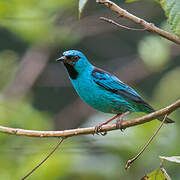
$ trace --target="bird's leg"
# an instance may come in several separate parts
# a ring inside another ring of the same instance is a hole
[[[107,124],[113,120],[120,116],[120,114],[117,114],[114,116],[110,119],[109,119],[106,121],[96,126],[95,127],[95,131],[94,132],[98,135],[99,135],[99,131],[100,131],[102,126]],[[105,130],[103,133],[100,132],[101,135],[105,136],[107,133]]]
[[[122,130],[121,125],[123,119],[126,115],[130,113],[130,111],[126,111],[126,112],[118,116],[117,122],[116,123],[116,127],[120,129],[122,132],[123,128]]]

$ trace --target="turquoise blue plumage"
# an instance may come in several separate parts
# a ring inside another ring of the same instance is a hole
[[[66,68],[70,79],[75,89],[83,101],[84,101],[89,105],[98,110],[106,113],[110,113],[120,115],[128,112],[141,112],[150,113],[155,111],[149,104],[145,102],[137,92],[126,84],[110,73],[103,70],[92,65],[88,60],[84,54],[79,51],[75,50],[70,50],[64,52],[62,57],[58,58],[57,61],[62,61]],[[165,123],[170,123],[175,122],[168,118],[167,118]],[[163,120],[160,117],[159,120]],[[100,126],[97,128],[100,129]],[[102,125],[107,123],[103,123]]]

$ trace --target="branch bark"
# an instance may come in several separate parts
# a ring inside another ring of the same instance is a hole
[[[81,135],[90,134],[94,134],[95,127],[81,128],[74,129],[61,131],[45,131],[27,130],[23,129],[13,128],[8,127],[0,126],[0,132],[8,134],[10,134],[22,136],[41,137],[67,137]],[[180,107],[180,99],[178,100],[172,104],[160,110],[147,115],[141,117],[123,121],[122,124],[122,128],[124,129],[133,126],[139,125],[153,120],[160,116],[171,113]],[[117,129],[116,124],[111,124],[113,125],[106,125],[102,127],[101,132],[106,131],[110,131],[115,130]]]
[[[120,7],[116,4],[108,0],[96,0],[97,3],[102,4],[106,6],[111,9],[111,10],[115,12],[121,17],[123,17],[132,21],[141,26],[143,26],[146,31],[154,32],[155,33],[175,43],[180,45],[180,38],[174,34],[172,34],[157,27],[153,24],[148,22],[143,19],[140,18],[128,12]]]

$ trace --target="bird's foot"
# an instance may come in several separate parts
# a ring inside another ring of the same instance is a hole
[[[102,126],[107,124],[118,117],[122,116],[123,119],[123,117],[127,114],[123,113],[125,114],[119,115],[121,114],[117,114],[110,119],[109,119],[106,121],[96,126],[95,127],[94,133],[98,135],[101,134],[103,136],[105,136],[107,133],[107,131],[105,131],[101,132],[101,130]],[[117,124],[119,124],[119,126],[118,126],[121,130],[120,126],[121,122]],[[127,111],[126,113],[128,114]],[[125,115],[123,116],[121,115]],[[118,120],[117,121],[118,123]]]
[[[101,129],[104,124],[103,122],[102,124],[100,124],[96,126],[95,127],[94,133],[98,135],[101,134],[103,136],[105,136],[107,133],[107,131],[101,132]]]
[[[116,122],[116,127],[122,131],[123,133],[124,130],[121,125],[122,123],[123,118],[122,120],[122,118],[118,118]]]
[[[121,114],[118,118],[116,122],[116,127],[122,131],[122,133],[125,129],[126,128],[122,128],[122,123],[123,119],[126,115],[130,113],[130,111],[126,111],[125,113]]]
[[[98,135],[99,135],[99,133],[103,136],[105,136],[107,133],[107,131],[101,132],[101,128],[102,126],[107,124],[118,117],[119,117],[119,114],[118,114],[114,116],[110,119],[109,119],[106,121],[96,126],[95,127],[94,133]]]

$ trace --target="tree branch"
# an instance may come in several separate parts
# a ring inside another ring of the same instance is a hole
[[[116,4],[108,0],[96,0],[97,3],[102,4],[103,4],[109,8],[113,11],[115,12],[120,16],[128,19],[145,28],[145,30],[156,33],[157,34],[177,44],[180,44],[180,38],[174,34],[172,34],[157,27],[154,24],[150,23],[149,23],[143,19],[140,18],[128,12],[120,7]]]
[[[121,28],[128,29],[126,30],[140,31],[144,31],[147,29],[145,28],[141,29],[135,28],[131,28],[120,24],[116,22],[111,19],[103,17],[100,17],[99,19],[104,21],[115,25]]]
[[[167,113],[164,117],[164,118],[157,130],[156,130],[152,136],[141,150],[135,157],[129,160],[128,161],[125,167],[125,169],[126,169],[130,168],[131,164],[136,160],[139,158],[139,157],[145,150],[150,144],[157,134],[162,127],[167,117]]]
[[[94,134],[95,127],[81,128],[74,129],[61,131],[45,131],[27,130],[15,128],[11,128],[2,126],[0,126],[0,132],[10,134],[23,136],[40,137],[67,137],[80,135],[87,134]],[[172,104],[160,110],[141,117],[123,121],[122,124],[122,128],[124,129],[133,126],[139,125],[150,121],[157,118],[158,117],[163,115],[172,113],[174,111],[180,107],[180,99],[178,100]],[[111,124],[113,125],[106,125],[101,128],[101,132],[106,131],[111,131],[117,129],[116,124]]]
[[[62,143],[65,138],[60,138],[58,142],[51,152],[35,167],[22,178],[21,180],[24,180],[28,177],[38,168],[53,154],[58,148]]]

